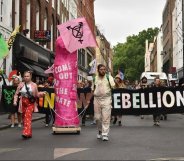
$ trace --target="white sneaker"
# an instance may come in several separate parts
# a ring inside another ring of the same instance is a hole
[[[19,123],[18,126],[20,128],[23,126]]]
[[[107,135],[103,135],[105,136],[102,136],[102,140],[104,141],[108,141],[109,140]]]
[[[11,128],[14,128],[16,126],[13,124],[12,123]]]
[[[46,124],[45,123],[45,127],[48,127],[50,125]]]
[[[97,134],[97,139],[101,139],[102,137],[102,135],[101,134]]]
[[[158,120],[156,123],[156,126],[160,126],[160,124]]]
[[[100,131],[99,132],[97,135],[97,139],[101,139],[102,137],[102,135]]]

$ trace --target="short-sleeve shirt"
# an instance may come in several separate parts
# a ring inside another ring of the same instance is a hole
[[[110,74],[109,76],[109,80],[108,81],[106,74],[102,79],[98,76],[95,77],[95,81],[93,87],[93,89],[95,89],[94,92],[94,96],[99,97],[104,97],[111,96],[111,87],[112,89],[115,85],[115,83],[113,78]],[[95,88],[94,87],[95,85]]]

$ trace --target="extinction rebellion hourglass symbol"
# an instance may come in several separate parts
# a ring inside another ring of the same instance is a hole
[[[80,43],[82,44],[83,42],[82,37],[83,39],[83,23],[81,22],[79,22],[79,24],[73,27],[69,26],[67,28],[68,30],[72,30],[72,35],[76,38],[77,38]]]

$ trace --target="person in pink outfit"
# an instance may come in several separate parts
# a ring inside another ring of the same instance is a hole
[[[22,112],[23,129],[22,136],[23,138],[27,139],[32,137],[32,113],[34,112],[38,112],[37,104],[36,102],[36,98],[45,96],[45,92],[38,92],[38,90],[37,85],[33,82],[32,81],[32,72],[28,71],[27,71],[25,72],[24,73],[24,82],[21,82],[17,88],[16,92],[14,96],[14,106],[17,106],[19,97],[20,95],[19,108],[18,110],[21,114]]]

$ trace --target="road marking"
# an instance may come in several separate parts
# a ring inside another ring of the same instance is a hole
[[[175,161],[184,161],[184,157],[177,157],[173,158],[162,158],[152,159],[149,161],[167,161],[165,160],[170,161],[172,161],[170,160]]]
[[[54,159],[56,159],[67,155],[79,152],[84,151],[90,149],[88,148],[55,148],[54,151]]]
[[[21,148],[0,148],[0,153],[2,153],[14,151],[21,150]]]

